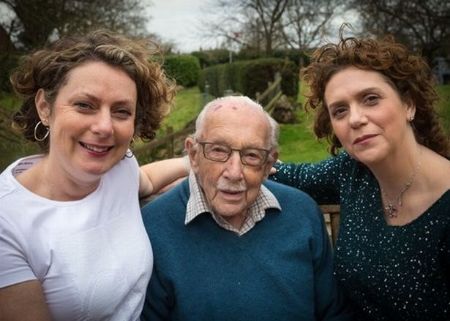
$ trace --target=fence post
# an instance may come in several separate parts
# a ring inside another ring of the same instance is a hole
[[[203,96],[203,104],[204,105],[200,106],[200,110],[208,103],[209,99],[209,90],[210,86],[207,80],[206,82],[205,80],[205,84]]]

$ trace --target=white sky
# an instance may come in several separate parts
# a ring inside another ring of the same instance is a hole
[[[173,42],[176,46],[176,51],[187,52],[197,50],[201,47],[204,49],[214,47],[214,43],[208,42],[199,35],[198,27],[201,23],[202,12],[201,8],[207,4],[208,0],[152,0],[153,5],[149,7],[148,12],[151,17],[147,27],[149,31],[156,34],[164,40]]]
[[[153,4],[147,9],[150,19],[147,28],[150,32],[155,33],[165,41],[170,41],[175,44],[175,50],[186,53],[192,52],[201,48],[204,49],[216,48],[220,43],[220,39],[215,40],[207,39],[200,35],[199,27],[205,19],[202,20],[203,8],[211,5],[211,0],[150,0]],[[348,9],[343,16],[335,17],[333,25],[336,30],[333,38],[337,37],[337,31],[342,22],[347,21],[352,22],[353,26],[358,30],[357,24],[355,20],[355,13]],[[329,38],[324,40],[330,41]]]

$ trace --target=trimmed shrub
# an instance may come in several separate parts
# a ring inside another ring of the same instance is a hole
[[[208,84],[208,93],[217,96],[223,96],[225,91],[230,90],[255,98],[257,92],[262,93],[268,87],[268,82],[272,82],[275,78],[275,75],[278,71],[282,77],[281,87],[284,94],[290,97],[297,97],[298,91],[298,68],[296,64],[286,59],[267,58],[245,61],[238,61],[234,63],[218,65],[203,69],[200,75],[198,84],[201,91],[205,92],[205,85]]]
[[[6,92],[8,93],[12,92],[11,83],[10,85],[9,77],[14,68],[16,68],[18,63],[19,56],[14,54],[5,54],[1,53],[0,56],[0,91]]]
[[[164,64],[164,68],[168,75],[176,80],[177,84],[181,85],[184,87],[190,87],[196,85],[197,83],[200,70],[200,66],[198,58],[192,55],[173,55],[165,58]]]
[[[199,59],[201,67],[204,68],[215,65],[229,62],[229,57],[230,53],[229,50],[225,49],[213,49],[211,50],[194,51],[191,54]]]

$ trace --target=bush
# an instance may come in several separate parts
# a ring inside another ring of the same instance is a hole
[[[200,66],[198,58],[192,55],[175,55],[166,57],[163,66],[168,75],[176,80],[178,84],[184,87],[190,87],[196,85],[198,80],[198,76],[200,71]]]
[[[274,50],[268,57],[263,53],[254,50],[248,49],[243,49],[233,57],[237,60],[251,60],[265,58],[273,58],[288,59],[294,63],[298,66],[301,60],[304,66],[305,65],[309,64],[309,57],[303,52],[299,50],[295,49],[278,49]]]
[[[230,57],[229,59],[230,54],[229,50],[225,49],[211,49],[213,50],[209,50],[195,51],[191,53],[194,56],[198,58],[202,69],[203,68],[204,68],[219,64],[221,64],[229,62]]]
[[[0,92],[5,92],[9,93],[13,91],[10,84],[9,77],[13,69],[17,66],[18,62],[18,56],[13,54],[5,54],[1,53],[0,56]]]
[[[205,85],[208,84],[208,93],[217,96],[223,96],[225,91],[230,89],[255,99],[257,92],[262,93],[268,87],[268,82],[272,82],[275,78],[275,75],[278,71],[282,77],[281,87],[284,94],[290,97],[297,97],[298,91],[298,68],[293,62],[284,59],[268,58],[245,61],[238,61],[234,63],[218,65],[203,69],[199,78],[199,87],[201,91],[205,92]]]

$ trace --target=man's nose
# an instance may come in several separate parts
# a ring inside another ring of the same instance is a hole
[[[224,173],[227,178],[231,180],[239,180],[243,178],[243,166],[239,152],[234,150],[231,154],[230,157],[225,164],[226,168]]]

